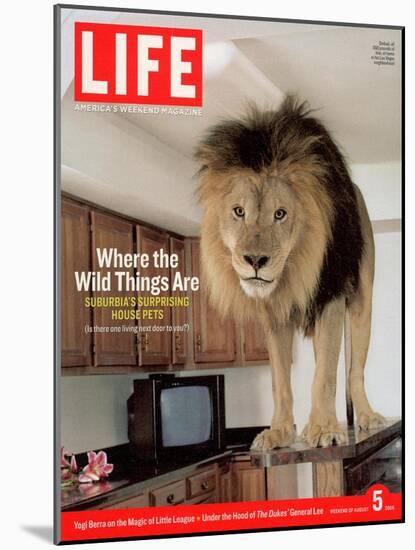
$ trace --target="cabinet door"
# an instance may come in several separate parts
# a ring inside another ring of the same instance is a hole
[[[84,306],[84,298],[90,294],[86,291],[77,291],[74,272],[81,272],[90,270],[89,219],[88,208],[74,202],[62,199],[61,208],[61,255],[60,260],[61,266],[61,367],[84,366],[91,365],[91,334],[85,332],[85,325],[90,325],[90,310]]]
[[[173,331],[171,334],[172,364],[183,364],[186,362],[187,348],[187,334],[186,330],[180,331]],[[184,278],[186,271],[185,241],[172,237],[170,239],[170,254],[177,254],[179,262],[177,268],[172,268],[170,274],[171,280],[171,284],[173,284],[175,273],[180,273]],[[178,306],[171,308],[172,320],[173,327],[184,327],[188,323],[187,308],[185,307]],[[171,290],[171,295],[175,297],[186,298],[186,292],[175,291]]]
[[[232,502],[232,485],[231,470],[230,463],[220,468],[219,473],[219,500],[221,503]]]
[[[268,360],[268,353],[266,339],[264,330],[262,326],[259,322],[250,321],[245,324],[243,331],[244,331],[244,356],[246,361],[251,361]]]
[[[274,466],[266,468],[266,475],[267,497],[268,500],[281,500],[294,499],[298,498],[297,464],[287,464],[285,465]]]
[[[193,501],[186,504],[213,504],[218,502],[217,496],[215,494],[211,494],[209,497],[193,502]]]
[[[235,462],[232,466],[232,480],[233,498],[234,502],[257,501],[262,500],[266,500],[266,494],[265,473],[264,468],[260,468],[252,467],[248,461],[244,462]]]
[[[94,332],[94,365],[101,366],[136,365],[136,335],[133,330],[135,326],[135,320],[113,317],[114,313],[120,312],[124,314],[134,308],[128,307],[94,307],[93,312],[94,326],[110,328],[108,332]],[[129,275],[134,276],[134,269],[99,267],[96,249],[116,249],[119,254],[133,253],[133,225],[114,216],[92,211],[91,215],[92,225],[92,260],[93,270],[105,275],[110,271],[112,278],[111,291],[95,290],[92,295],[97,298],[132,297],[134,292],[117,291],[116,279],[113,272],[120,271],[128,271]],[[116,327],[122,328],[120,332],[114,331]]]
[[[193,313],[194,361],[202,363],[217,362],[229,362],[234,361],[236,352],[235,339],[235,326],[232,320],[222,321],[209,303],[207,291],[201,279],[200,291],[193,293]],[[193,241],[191,245],[192,257],[192,272],[194,276],[201,277],[200,262],[200,246],[198,241]]]
[[[156,326],[159,330],[149,330],[139,331],[139,365],[169,365],[171,361],[171,333],[167,331],[167,327],[171,325],[171,310],[170,306],[164,307],[157,305],[145,305],[138,308],[141,312],[141,318],[139,322],[140,329],[151,329]],[[140,254],[148,254],[150,261],[149,267],[140,269],[140,275],[144,277],[170,277],[170,271],[168,267],[155,267],[153,254],[162,250],[164,254],[169,255],[169,236],[161,231],[147,228],[137,225],[137,252]],[[140,292],[139,295],[145,299],[153,299],[169,297],[169,289],[155,296],[149,291]]]

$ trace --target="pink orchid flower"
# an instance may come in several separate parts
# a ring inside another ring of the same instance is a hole
[[[70,465],[66,458],[64,457],[68,454],[65,451],[63,445],[61,448],[61,468],[69,467]]]
[[[64,449],[64,447],[61,447],[61,481],[66,482],[70,481],[74,481],[74,478],[78,468],[77,465],[75,455],[72,455],[69,463],[66,458],[67,454]]]
[[[107,455],[103,450],[98,453],[93,452],[95,451],[91,451],[87,453],[88,457],[88,464],[84,467],[82,472],[78,477],[80,483],[90,483],[108,477],[108,474],[112,472],[114,467],[113,464],[107,464]]]

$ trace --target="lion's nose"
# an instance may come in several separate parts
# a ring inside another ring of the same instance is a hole
[[[268,262],[269,258],[268,256],[252,255],[244,255],[243,257],[246,262],[252,266],[255,270],[259,270],[261,268]]]

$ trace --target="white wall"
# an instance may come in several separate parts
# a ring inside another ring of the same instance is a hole
[[[102,376],[61,377],[61,443],[69,453],[75,453],[117,445],[128,441],[127,434],[127,420],[126,401],[132,390],[132,378],[126,375],[119,376],[106,375]]]
[[[370,220],[401,219],[401,196],[400,189],[402,178],[402,169],[401,162],[397,160],[393,161],[374,164],[355,164],[351,166],[351,174],[354,181],[362,191],[368,209]]]

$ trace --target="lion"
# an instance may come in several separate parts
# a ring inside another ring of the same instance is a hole
[[[287,96],[279,109],[262,111],[252,105],[244,117],[226,120],[210,128],[196,148],[195,156],[200,165],[198,195],[204,210],[201,228],[201,268],[211,303],[224,318],[230,316],[240,323],[249,319],[259,322],[264,327],[272,370],[272,387],[274,411],[270,426],[255,437],[250,449],[261,450],[290,446],[296,438],[291,383],[292,346],[294,330],[298,330],[313,340],[316,367],[311,392],[311,413],[301,436],[313,447],[346,443],[346,434],[338,422],[335,405],[337,369],[346,309],[350,315],[351,337],[351,364],[348,383],[359,429],[366,430],[384,425],[384,418],[373,410],[367,398],[364,383],[364,369],[369,346],[374,272],[374,240],[371,225],[363,196],[351,179],[344,157],[326,128],[312,113],[306,102],[300,103],[294,96]]]

